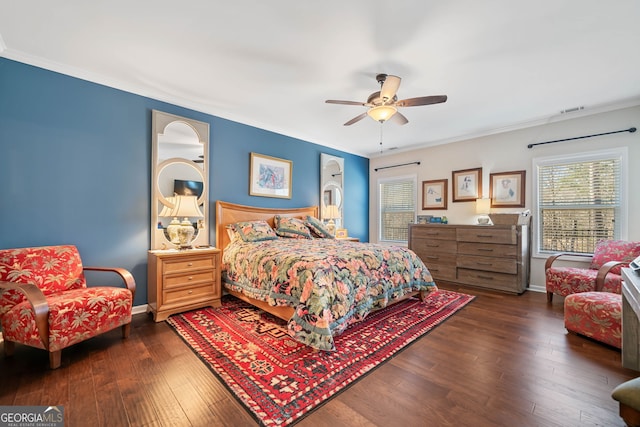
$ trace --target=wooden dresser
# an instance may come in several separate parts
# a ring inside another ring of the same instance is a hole
[[[409,224],[409,247],[425,262],[436,282],[440,280],[455,283],[493,289],[518,294],[526,290],[529,278],[529,227],[525,225],[496,225],[486,226],[430,224]]]
[[[148,307],[147,311],[152,313],[156,322],[162,321],[173,314],[207,306],[217,307],[221,305],[220,250],[214,248],[176,251],[172,250],[152,250],[148,252]]]

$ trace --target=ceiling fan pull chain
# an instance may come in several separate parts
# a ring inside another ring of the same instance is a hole
[[[381,120],[380,125],[380,154],[384,153],[383,152],[383,147],[382,143],[383,137],[383,123]]]

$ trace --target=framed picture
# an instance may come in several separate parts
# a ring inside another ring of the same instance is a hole
[[[342,238],[346,238],[348,237],[348,233],[347,229],[343,228],[337,228],[335,232],[335,237],[339,239]]]
[[[292,198],[292,161],[281,159],[252,152],[250,158],[250,183],[249,194],[253,196],[257,196],[283,198]]]
[[[447,209],[447,203],[448,179],[443,179],[439,180],[422,181],[422,209],[425,210]]]
[[[473,168],[475,169],[470,169],[455,171],[452,172],[452,191],[453,195],[452,200],[454,202],[470,202],[482,197],[482,168]]]
[[[490,191],[491,207],[499,208],[503,207],[507,208],[512,207],[525,207],[525,183],[526,171],[521,171],[515,171],[490,174]]]

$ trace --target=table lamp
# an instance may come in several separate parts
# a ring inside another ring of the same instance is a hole
[[[168,214],[162,216],[173,216],[174,218],[171,223],[167,228],[172,243],[179,245],[179,249],[187,249],[192,248],[191,242],[195,233],[195,229],[192,224],[189,218],[203,218],[204,216],[198,205],[198,200],[197,196],[191,195],[176,195],[174,198],[174,207]],[[176,233],[174,228],[174,223],[178,223],[177,227],[177,242],[173,233]],[[182,222],[178,222],[178,217],[183,217]]]
[[[324,211],[324,219],[328,219],[327,225],[327,229],[328,229],[330,233],[335,235],[335,228],[336,230],[334,219],[340,218],[340,213],[338,207],[335,205],[327,205]]]
[[[479,225],[489,225],[490,221],[488,214],[490,213],[490,209],[491,199],[485,198],[476,199],[476,213],[481,215],[477,220]]]

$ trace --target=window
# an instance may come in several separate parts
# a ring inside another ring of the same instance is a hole
[[[379,240],[391,242],[408,242],[408,224],[415,221],[416,209],[416,176],[400,177],[379,180],[379,216],[380,220],[379,229]]]
[[[569,156],[539,159],[534,159],[534,181],[537,185],[537,253],[566,252],[580,254],[591,254],[597,242],[602,239],[621,239],[626,233],[626,211],[623,190],[626,173],[626,149],[617,149]]]

